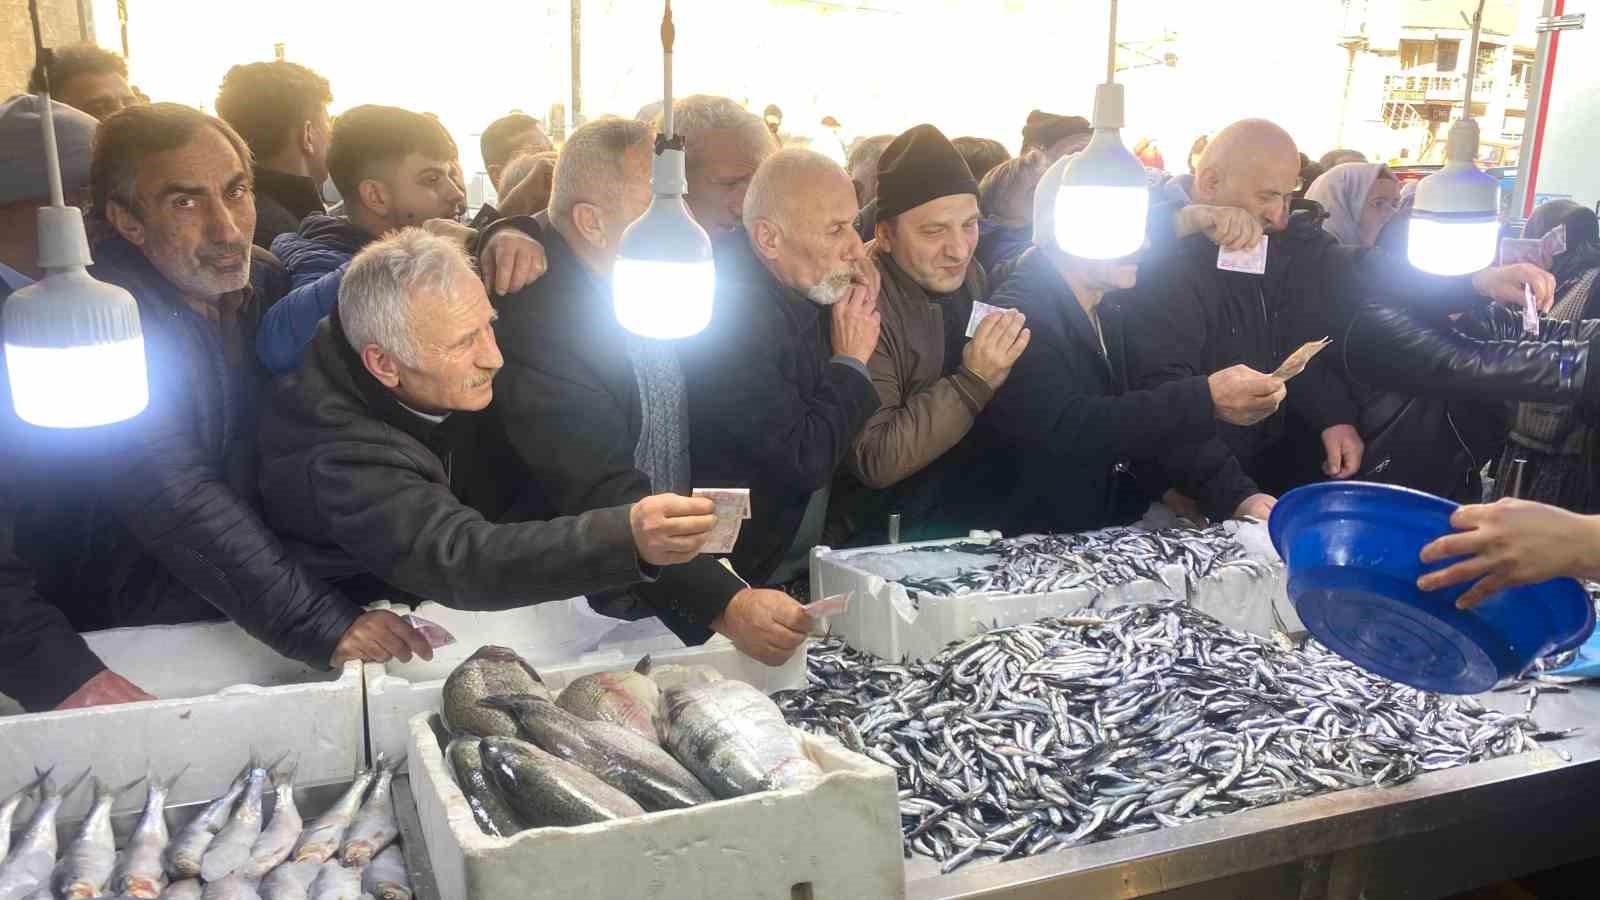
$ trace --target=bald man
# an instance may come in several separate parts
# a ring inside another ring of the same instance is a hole
[[[650,205],[653,127],[633,120],[606,118],[587,123],[569,137],[558,158],[550,202],[547,276],[500,300],[495,331],[506,363],[495,384],[494,410],[504,430],[512,457],[500,483],[525,486],[513,516],[518,520],[545,519],[635,502],[651,494],[683,494],[675,512],[686,528],[713,511],[711,501],[691,497],[690,452],[685,386],[676,343],[641,338],[623,331],[613,311],[610,277],[623,231]],[[748,655],[772,665],[782,664],[803,641],[812,624],[802,607],[780,591],[752,589],[708,555],[684,564],[661,567],[654,580],[633,586],[630,593],[688,643],[704,641],[713,632],[723,633]],[[624,597],[603,597],[606,611],[625,613]]]
[[[716,244],[717,296],[713,322],[683,358],[688,387],[696,486],[749,487],[753,519],[745,524],[733,556],[734,566],[754,583],[787,583],[805,572],[807,554],[821,536],[831,479],[880,401],[866,367],[879,339],[878,274],[851,223],[858,211],[853,183],[841,167],[816,152],[788,148],[768,158],[755,173],[746,195],[742,218],[745,227]]]

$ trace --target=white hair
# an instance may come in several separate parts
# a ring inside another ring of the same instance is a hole
[[[352,259],[345,272],[339,288],[337,312],[349,343],[358,354],[368,345],[376,345],[406,366],[416,367],[420,362],[421,350],[414,334],[413,302],[419,293],[451,297],[451,281],[462,271],[472,272],[470,260],[457,242],[410,226],[366,246]]]
[[[746,194],[742,219],[748,226],[762,218],[784,225],[786,204],[828,176],[833,175],[848,181],[848,176],[838,164],[825,155],[803,148],[786,148],[768,157],[753,175]]]
[[[727,130],[739,133],[744,148],[753,152],[761,161],[777,150],[777,144],[763,120],[728,97],[698,94],[677,100],[673,106],[675,133],[683,135],[685,140],[686,165],[693,168],[696,164],[695,145],[698,133],[708,130]],[[658,114],[655,121],[658,131],[664,127],[664,117]]]
[[[590,203],[612,213],[620,207],[625,176],[623,161],[628,151],[641,144],[649,144],[654,134],[652,126],[637,121],[615,117],[604,117],[586,123],[571,134],[560,151],[555,170],[549,213],[552,220],[570,220],[574,207],[580,203]]]

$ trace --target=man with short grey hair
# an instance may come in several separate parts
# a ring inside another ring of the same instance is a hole
[[[494,407],[517,459],[500,482],[527,486],[520,509],[533,518],[575,514],[585,509],[628,503],[650,493],[690,494],[690,450],[685,388],[676,343],[646,339],[623,331],[614,314],[610,278],[622,233],[649,206],[653,129],[647,123],[606,117],[577,128],[565,144],[557,162],[545,242],[550,267],[544,277],[502,301],[496,331],[507,360]],[[783,663],[803,641],[812,623],[798,603],[779,591],[752,589],[710,556],[664,569],[657,582],[637,585],[629,596],[599,598],[608,611],[659,615],[685,642],[703,642],[714,632],[724,634],[744,653],[772,665]],[[684,497],[684,501],[709,514],[712,502]]]
[[[863,207],[876,198],[878,186],[878,166],[880,158],[896,135],[883,134],[859,138],[849,148],[846,167],[855,188],[858,204]]]
[[[687,189],[686,201],[696,219],[713,238],[734,231],[741,223],[744,198],[751,179],[761,162],[778,150],[777,143],[763,121],[729,98],[711,95],[692,95],[674,102],[674,133],[684,136]],[[658,118],[657,128],[665,124]]]
[[[260,432],[262,455],[261,485],[268,519],[306,566],[364,601],[402,593],[461,609],[506,609],[649,581],[665,566],[695,558],[716,518],[693,514],[688,497],[654,496],[549,521],[502,521],[506,506],[478,452],[484,411],[493,397],[493,379],[503,363],[492,325],[496,314],[460,243],[408,227],[367,246],[354,257],[342,280],[337,311],[322,322],[296,373],[277,384]]]

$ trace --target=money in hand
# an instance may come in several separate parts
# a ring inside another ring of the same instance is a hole
[[[1331,339],[1325,338],[1319,341],[1311,341],[1304,344],[1290,355],[1273,373],[1271,377],[1285,382],[1300,374],[1314,357],[1331,343]]]
[[[718,554],[731,553],[737,541],[743,521],[751,518],[749,495],[748,489],[694,489],[693,496],[713,500],[718,521],[701,549],[701,553]]]

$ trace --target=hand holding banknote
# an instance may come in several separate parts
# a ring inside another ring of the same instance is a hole
[[[1212,374],[1208,379],[1216,418],[1227,423],[1242,426],[1253,425],[1271,416],[1286,396],[1286,388],[1283,381],[1240,364]]]

